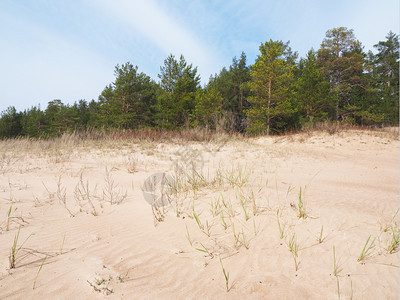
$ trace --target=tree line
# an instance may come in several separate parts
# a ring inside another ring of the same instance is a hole
[[[339,27],[327,31],[319,50],[311,49],[304,58],[298,58],[298,54],[292,50],[288,42],[269,40],[259,46],[259,53],[254,64],[248,66],[245,53],[233,58],[231,66],[210,77],[208,83],[202,88],[197,68],[187,62],[183,55],[177,58],[173,55],[168,56],[161,67],[157,83],[129,62],[115,67],[115,81],[105,87],[96,101],[80,100],[71,105],[63,104],[61,100],[50,101],[44,110],[36,106],[19,112],[12,106],[2,112],[0,119],[0,139],[20,136],[39,137],[50,137],[77,130],[100,129],[127,129],[150,128],[175,129],[195,127],[251,134],[274,134],[294,130],[320,122],[344,122],[357,125],[387,126],[399,124],[399,36],[390,31],[385,40],[373,45],[377,53],[363,51],[363,46],[356,38],[352,30],[344,27]]]

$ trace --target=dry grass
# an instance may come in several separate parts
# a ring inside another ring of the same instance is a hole
[[[331,135],[342,133],[349,131],[359,131],[368,132],[377,136],[391,139],[395,140],[399,140],[399,127],[388,127],[366,126],[358,126],[350,124],[343,123],[337,122],[325,121],[323,122],[317,122],[310,124],[305,124],[300,132],[304,132],[310,136],[318,132],[325,132]]]

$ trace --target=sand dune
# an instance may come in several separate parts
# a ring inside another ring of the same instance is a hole
[[[166,143],[127,141],[78,141],[61,140],[54,142],[17,140],[0,142],[0,298],[15,299],[83,299],[109,298],[114,299],[244,299],[399,299],[399,259],[397,246],[390,251],[389,246],[399,235],[398,209],[399,181],[399,141],[388,134],[370,131],[346,131],[333,135],[319,133],[247,139],[222,139],[207,143]],[[153,197],[165,196],[171,203],[163,207],[151,207],[143,194],[144,183],[151,175],[164,173],[172,178],[172,182],[154,186]],[[10,268],[10,252],[17,233],[15,268]],[[369,237],[365,256],[358,260]],[[226,283],[223,268],[230,278]]]

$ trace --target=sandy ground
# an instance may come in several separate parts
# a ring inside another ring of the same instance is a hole
[[[76,141],[65,139],[56,142],[14,141],[0,141],[0,298],[15,299],[121,299],[350,299],[399,299],[399,254],[396,247],[389,253],[389,246],[398,235],[399,225],[397,211],[399,203],[399,142],[392,137],[375,132],[347,131],[333,135],[319,133],[237,140],[227,140],[223,137],[211,143],[167,143],[120,141]],[[149,202],[152,198],[170,201],[169,205],[151,207]],[[10,254],[16,240],[14,268],[10,268]],[[167,179],[158,183],[156,174],[168,174]],[[358,260],[367,241],[364,258]]]

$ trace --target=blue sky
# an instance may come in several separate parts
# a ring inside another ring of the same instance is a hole
[[[248,64],[252,64],[258,54],[258,46],[269,39],[290,41],[290,46],[303,57],[310,48],[318,49],[328,29],[341,26],[353,29],[356,36],[363,44],[366,51],[373,50],[373,45],[384,39],[390,30],[399,33],[399,0],[337,0],[333,1],[317,0],[251,0],[245,1],[197,0],[40,0],[0,0],[0,92],[0,112],[12,105],[21,110],[40,104],[43,110],[52,99],[60,99],[65,103],[72,103],[81,99],[97,99],[103,88],[114,80],[114,66],[129,61],[158,82],[157,75],[165,58],[171,53],[177,56],[183,54],[188,62],[198,67],[204,85],[211,74],[219,73],[222,67],[230,65],[233,57],[245,52],[248,59]]]

